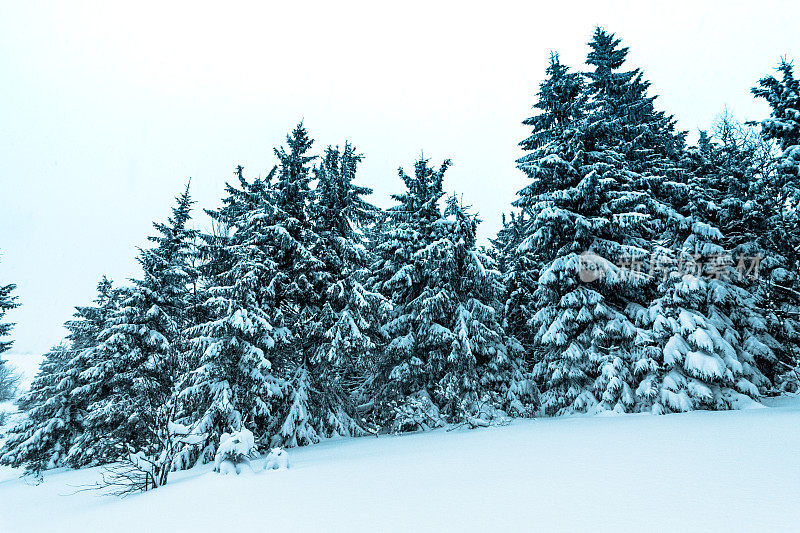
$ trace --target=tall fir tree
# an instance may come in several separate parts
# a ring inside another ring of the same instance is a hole
[[[519,217],[512,220],[516,234],[505,251],[507,294],[505,308],[505,320],[507,332],[522,341],[528,352],[534,349],[534,329],[532,325],[533,316],[537,310],[534,297],[540,272],[544,262],[533,245],[533,241],[541,239],[543,235],[533,236],[536,231],[534,218],[540,195],[561,188],[574,181],[575,176],[570,174],[568,161],[559,161],[567,152],[567,146],[573,136],[577,122],[584,117],[585,98],[583,81],[580,75],[561,63],[558,53],[552,52],[546,72],[546,78],[540,85],[537,102],[533,106],[537,114],[524,120],[523,124],[532,128],[531,134],[519,144],[526,154],[517,160],[517,165],[532,182],[519,192],[519,198],[512,204],[521,210]]]
[[[655,348],[640,334],[627,353],[633,367],[621,374],[616,369],[625,367],[619,359],[604,362],[597,383],[605,381],[607,392],[612,388],[616,377],[633,375],[636,392],[637,409],[651,408],[656,412],[691,409],[700,407],[731,408],[748,401],[741,393],[757,397],[758,389],[754,383],[763,384],[763,377],[754,367],[754,353],[766,347],[738,337],[735,321],[740,328],[746,323],[757,329],[752,302],[744,291],[732,283],[726,265],[712,265],[684,277],[684,272],[670,271],[663,282],[656,284],[659,272],[635,294],[627,295],[627,313],[655,339]],[[599,29],[595,32],[587,62],[595,68],[587,74],[589,94],[588,130],[594,141],[588,145],[602,159],[618,162],[627,199],[639,194],[648,200],[633,209],[638,216],[646,215],[650,222],[638,231],[639,246],[648,253],[650,267],[663,259],[663,251],[670,259],[698,258],[707,265],[726,256],[719,230],[709,225],[698,205],[705,192],[686,170],[683,154],[684,134],[675,132],[673,119],[653,107],[654,98],[647,95],[649,84],[638,70],[621,72],[627,51],[613,35]],[[641,319],[641,305],[648,306],[649,321]],[[695,340],[712,338],[716,340],[698,344]],[[682,348],[675,351],[675,342]],[[712,274],[718,279],[706,279]]]
[[[761,122],[762,136],[767,142],[776,143],[779,151],[776,155],[774,167],[760,174],[759,186],[753,202],[765,212],[767,249],[762,274],[759,278],[759,292],[762,297],[770,328],[779,345],[774,369],[770,369],[779,388],[794,391],[800,389],[800,323],[798,312],[800,308],[800,281],[796,273],[800,265],[800,216],[797,211],[800,201],[800,80],[795,78],[792,63],[783,58],[778,67],[779,77],[769,76],[762,78],[752,91],[754,95],[767,101],[771,109],[770,117]]]
[[[493,408],[525,417],[533,411],[536,392],[524,361],[524,349],[516,339],[507,335],[500,322],[503,290],[502,277],[491,259],[476,247],[478,220],[454,195],[447,198],[443,218],[437,222],[440,237],[418,254],[429,285],[418,300],[418,316],[422,319],[419,337],[427,336],[424,345],[432,340],[437,349],[429,350],[428,365],[434,376],[441,376],[436,387],[436,396],[442,412],[452,418],[469,420],[473,417],[493,416]],[[443,326],[448,334],[440,335],[439,326]]]
[[[364,307],[359,295],[334,292],[335,281],[350,270],[360,251],[358,243],[346,244],[353,236],[350,219],[367,205],[357,197],[365,192],[351,184],[358,158],[351,147],[341,156],[330,151],[317,174],[319,191],[311,190],[313,155],[308,154],[313,142],[301,122],[287,137],[286,146],[275,150],[279,163],[267,179],[248,183],[237,168],[241,188],[227,187],[230,195],[222,209],[211,213],[220,228],[228,228],[231,233],[211,239],[209,271],[214,272],[207,307],[213,319],[193,330],[197,354],[201,354],[202,364],[187,383],[185,395],[197,398],[205,412],[200,427],[204,428],[208,450],[213,450],[222,432],[249,426],[264,444],[291,446],[315,443],[325,436],[358,434],[349,399],[340,386],[341,368],[335,368],[347,362],[337,354],[329,359],[331,339],[346,344],[354,339],[339,340],[327,329],[349,324],[338,322],[336,314],[349,304]]]
[[[2,358],[2,354],[10,349],[13,343],[11,340],[5,340],[2,338],[8,336],[14,324],[0,322],[0,401],[4,401],[9,399],[13,396],[15,391],[16,379],[10,367],[8,367],[6,361]],[[17,296],[12,296],[12,292],[16,289],[16,284],[8,284],[0,287],[0,319],[2,319],[6,312],[17,307],[18,307]]]
[[[506,333],[519,341],[525,353],[524,358],[532,351],[533,337],[530,330],[530,321],[534,312],[533,305],[533,295],[536,289],[540,264],[534,254],[528,251],[517,253],[525,237],[529,214],[527,210],[523,209],[517,213],[512,211],[507,218],[505,213],[502,218],[502,226],[495,239],[491,240],[492,250],[503,277],[504,291],[503,298],[503,326]]]
[[[438,203],[443,194],[443,176],[452,163],[446,159],[438,169],[430,167],[428,159],[421,157],[415,164],[413,176],[399,169],[399,176],[406,186],[406,193],[392,195],[398,204],[388,210],[387,228],[376,247],[376,260],[372,268],[371,287],[392,302],[393,310],[388,320],[382,327],[387,337],[387,344],[375,366],[373,380],[374,394],[377,399],[377,417],[384,423],[396,417],[392,407],[397,403],[410,403],[407,399],[415,395],[424,397],[417,400],[426,408],[431,407],[424,361],[428,358],[416,338],[415,327],[416,312],[411,306],[425,289],[422,267],[417,261],[417,254],[436,240],[435,223],[442,216]]]
[[[18,404],[25,417],[20,423],[11,429],[0,453],[0,462],[15,467],[24,466],[27,473],[39,476],[43,470],[62,466],[81,467],[104,459],[95,455],[92,447],[85,449],[78,441],[84,430],[84,422],[93,399],[103,393],[90,387],[82,388],[78,386],[84,377],[83,372],[91,368],[93,352],[100,343],[99,336],[107,321],[117,309],[123,291],[113,287],[111,281],[104,276],[96,287],[98,293],[93,305],[77,307],[73,319],[64,324],[69,333],[65,343],[53,348],[46,354],[28,391],[19,399]]]
[[[183,331],[191,325],[191,286],[196,274],[190,267],[191,246],[198,231],[188,228],[192,203],[188,186],[178,198],[167,223],[153,223],[158,235],[149,238],[156,246],[141,250],[138,259],[143,271],[143,278],[135,281],[131,292],[120,308],[106,323],[100,335],[101,344],[97,349],[97,360],[94,367],[82,373],[89,378],[81,387],[103,388],[105,392],[91,404],[82,436],[85,445],[102,447],[125,458],[130,452],[138,454],[154,467],[150,481],[155,487],[166,483],[177,448],[172,429],[181,416],[177,395],[179,382],[190,367],[186,357],[188,345]]]
[[[703,409],[729,409],[749,406],[767,381],[757,368],[756,356],[767,347],[760,341],[765,329],[749,292],[733,283],[739,275],[721,243],[722,235],[718,229],[706,223],[694,221],[689,235],[681,245],[672,248],[658,259],[655,274],[659,282],[657,296],[646,309],[638,308],[637,322],[651,333],[654,343],[641,347],[634,367],[638,380],[636,391],[639,410],[657,414]]]
[[[316,173],[317,184],[315,201],[313,208],[315,230],[320,238],[316,254],[324,263],[330,278],[317,326],[313,331],[315,349],[312,361],[318,393],[323,396],[324,409],[328,411],[327,418],[333,423],[331,429],[338,435],[361,434],[360,424],[352,419],[355,401],[367,402],[369,398],[364,397],[372,365],[383,344],[384,337],[380,327],[392,305],[380,294],[367,289],[364,285],[369,275],[368,269],[373,259],[365,231],[379,216],[379,209],[361,197],[372,193],[371,189],[353,183],[362,156],[347,142],[343,149],[328,147]]]
[[[589,124],[597,141],[597,148],[613,150],[615,158],[622,158],[630,171],[642,174],[667,175],[675,169],[675,163],[680,157],[684,142],[685,133],[676,133],[674,118],[654,108],[654,102],[657,97],[648,95],[650,84],[638,68],[628,71],[621,70],[626,60],[629,48],[621,46],[621,39],[597,26],[589,44],[590,50],[585,63],[591,68],[586,72],[589,115]]]
[[[593,410],[631,411],[635,405],[633,365],[642,344],[647,341],[647,333],[633,324],[627,314],[630,303],[645,302],[651,287],[647,277],[631,268],[645,259],[655,240],[669,226],[686,226],[686,221],[665,199],[679,184],[668,184],[661,173],[672,169],[683,139],[674,133],[671,119],[653,109],[653,98],[646,95],[648,84],[638,71],[620,71],[627,54],[617,38],[598,28],[593,37],[587,62],[594,69],[586,74],[588,83],[584,90],[579,76],[569,73],[554,55],[540,91],[539,115],[528,121],[535,129],[522,146],[529,151],[518,163],[532,180],[515,204],[530,213],[530,221],[516,255],[522,260],[539,263],[540,276],[529,309],[537,310],[527,322],[534,333],[532,344],[536,361],[535,372],[542,388],[542,409],[547,414]]]
[[[515,363],[521,352],[520,345],[508,338],[500,325],[499,304],[502,288],[500,273],[492,268],[491,260],[476,249],[476,220],[452,197],[445,213],[441,212],[437,201],[443,196],[442,181],[450,162],[446,160],[439,169],[432,168],[426,158],[416,161],[414,176],[399,171],[408,191],[393,197],[401,203],[390,211],[394,225],[377,249],[378,259],[374,268],[373,285],[392,301],[394,310],[384,329],[390,339],[377,368],[378,393],[385,405],[394,409],[383,414],[396,431],[478,417],[498,408],[512,408],[521,413],[528,412],[532,389]]]
[[[316,254],[325,252],[322,240],[315,230],[311,211],[316,201],[314,192],[308,185],[313,178],[312,163],[317,157],[309,153],[313,142],[301,122],[287,137],[286,146],[275,150],[279,162],[274,194],[278,217],[276,226],[281,232],[269,246],[269,254],[278,269],[270,282],[269,295],[272,305],[283,309],[287,328],[291,331],[294,340],[281,355],[280,370],[284,380],[285,400],[281,404],[271,431],[271,445],[295,446],[315,443],[325,436],[355,430],[352,422],[343,411],[336,411],[341,417],[331,416],[328,401],[332,399],[321,392],[314,355],[319,334],[319,322],[324,303],[324,294],[332,279],[323,260]]]
[[[187,330],[196,362],[195,368],[182,380],[180,398],[195,419],[193,423],[194,433],[202,439],[200,447],[186,447],[179,456],[182,468],[192,466],[196,461],[207,462],[213,459],[222,435],[247,428],[260,436],[267,432],[274,415],[275,403],[283,394],[282,380],[276,375],[272,365],[279,351],[292,340],[290,331],[284,326],[281,308],[270,306],[267,295],[269,284],[276,271],[276,264],[263,248],[278,230],[274,225],[276,214],[270,183],[276,173],[274,168],[264,179],[246,180],[241,166],[236,168],[237,185],[226,184],[227,195],[221,208],[208,212],[214,222],[215,234],[205,236],[206,300],[201,304],[206,321]]]

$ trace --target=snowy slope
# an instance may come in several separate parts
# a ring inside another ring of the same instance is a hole
[[[731,412],[701,412],[662,416],[587,417],[518,421],[510,426],[478,430],[438,431],[403,436],[338,440],[290,451],[292,466],[288,471],[272,471],[237,477],[216,475],[207,467],[174,475],[169,485],[153,492],[121,499],[84,492],[71,495],[78,486],[97,479],[97,469],[51,473],[41,486],[31,486],[16,477],[0,482],[0,529],[4,531],[237,531],[568,530],[717,530],[799,531],[800,522],[800,398],[776,400],[770,408]]]

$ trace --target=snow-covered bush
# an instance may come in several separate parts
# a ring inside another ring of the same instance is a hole
[[[283,448],[277,447],[271,450],[267,456],[264,468],[266,470],[285,469],[289,469],[289,457],[287,452]]]
[[[230,434],[224,433],[221,438],[214,462],[214,471],[224,475],[231,473],[239,475],[245,467],[250,468],[250,459],[256,452],[254,437],[251,431],[243,427],[241,430]]]
[[[421,430],[426,430],[444,426],[445,422],[438,408],[432,401],[427,391],[421,390],[415,394],[405,397],[401,403],[392,405],[395,414],[391,429],[393,433],[397,433]]]

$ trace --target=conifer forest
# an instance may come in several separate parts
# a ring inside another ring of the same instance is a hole
[[[642,69],[632,66],[624,37],[599,26],[590,34],[584,63],[568,65],[554,50],[530,95],[531,115],[518,117],[526,130],[515,165],[526,181],[503,213],[475,212],[468,196],[443,186],[452,160],[426,151],[415,160],[396,155],[403,187],[393,192],[391,208],[374,206],[370,182],[359,172],[364,158],[356,139],[320,139],[301,122],[286,126],[285,142],[274,148],[272,168],[247,169],[232,160],[230,175],[219,177],[220,201],[215,205],[197,205],[189,178],[150,228],[141,228],[149,244],[138,249],[139,276],[132,280],[108,279],[97,266],[96,297],[76,305],[64,325],[69,335],[46,353],[29,388],[17,388],[14,369],[0,360],[0,398],[14,401],[18,412],[0,438],[0,462],[39,484],[51,469],[105,468],[104,485],[124,494],[162,488],[183,471],[212,463],[215,471],[239,473],[243,464],[268,452],[267,468],[289,467],[286,457],[331,438],[366,438],[433,431],[488,431],[527,419],[647,415],[655,421],[675,413],[748,410],[800,392],[800,80],[789,57],[763,59],[763,77],[740,89],[768,106],[769,114],[742,123],[725,114],[705,131],[682,131]],[[14,327],[2,314],[26,303],[11,280],[0,280],[0,355],[12,347]],[[502,228],[487,241],[477,234],[482,219],[502,218]]]

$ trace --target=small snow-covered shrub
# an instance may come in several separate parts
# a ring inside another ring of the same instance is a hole
[[[239,475],[245,467],[250,468],[250,458],[256,453],[254,437],[250,430],[244,428],[231,434],[225,433],[221,436],[219,447],[215,456],[214,467],[214,471],[226,475],[230,473]]]
[[[289,469],[289,457],[287,452],[283,448],[277,447],[271,450],[267,456],[264,468],[265,470],[282,469]]]
[[[445,422],[438,408],[431,399],[427,391],[422,390],[412,395],[406,396],[401,403],[392,405],[395,414],[392,426],[392,433],[398,433],[431,429],[444,426]]]
[[[451,419],[451,429],[465,426],[473,428],[507,425],[510,423],[510,419],[505,411],[496,407],[497,400],[486,392],[480,399],[471,398],[453,399],[456,404]]]

